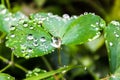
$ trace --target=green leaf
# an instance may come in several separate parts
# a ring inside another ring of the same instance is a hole
[[[119,63],[120,59],[120,53],[119,55],[120,51],[120,23],[116,21],[113,21],[109,24],[108,25],[105,29],[104,31],[105,35],[104,33],[105,38],[105,42],[107,47],[109,60],[111,73],[114,73],[116,70],[116,68],[117,70],[120,65],[120,61]]]
[[[66,66],[64,67],[57,69],[59,70],[54,70],[49,72],[38,74],[37,76],[33,76],[25,79],[23,80],[35,80],[33,79],[39,80],[52,76],[58,73],[62,73],[60,72],[64,73],[74,68],[81,68],[81,66]]]
[[[28,58],[40,56],[50,53],[55,48],[60,48],[61,45],[68,44],[78,44],[83,43],[87,41],[90,41],[100,36],[100,30],[105,26],[105,22],[98,16],[91,14],[91,13],[79,16],[79,17],[74,16],[70,17],[69,16],[68,14],[64,14],[63,17],[59,17],[58,15],[54,15],[50,13],[36,13],[38,14],[33,14],[29,16],[30,20],[22,20],[18,21],[18,24],[12,26],[10,34],[8,36],[8,40],[6,44],[8,47],[12,48],[14,54],[19,57],[23,57]],[[43,42],[41,42],[41,38],[46,40]],[[28,40],[28,39],[30,35],[30,40]],[[37,38],[37,42],[36,40]],[[85,36],[86,35],[88,36]]]
[[[26,78],[35,77],[33,76],[38,76],[39,74],[48,73],[46,72],[48,71],[44,70],[38,68],[33,69],[35,70],[29,71],[28,72],[26,75]],[[51,77],[45,78],[45,80],[55,80],[53,76],[49,76]]]
[[[10,47],[13,51],[14,54],[19,57],[23,57],[28,58],[41,56],[51,52],[54,48],[51,44],[51,38],[50,34],[45,31],[41,26],[34,22],[34,20],[21,20],[16,26],[15,24],[12,28],[14,29],[11,29],[11,33],[7,35],[8,41],[6,42],[6,46]]]
[[[36,14],[32,14],[30,17],[35,20],[39,22],[37,23],[41,23],[44,28],[52,35],[56,37],[58,37],[62,38],[64,34],[66,31],[66,30],[69,26],[72,21],[75,20],[76,17],[75,16],[71,17],[67,14],[64,14],[63,17],[57,16],[59,15],[54,15],[51,13],[38,13]]]
[[[0,31],[4,32],[5,33],[9,33],[11,29],[11,26],[16,25],[17,22],[21,19],[27,19],[27,17],[21,13],[19,12],[18,12],[14,14],[10,13],[5,7],[6,6],[0,5]]]
[[[0,73],[0,80],[16,80],[11,76],[9,75],[4,73]]]
[[[9,22],[11,21],[9,17],[11,17],[11,13],[9,13],[9,12],[5,7],[4,5],[0,5],[0,31],[7,33],[9,33],[9,27],[10,23]]]
[[[68,44],[66,45],[70,44],[71,46],[71,44],[75,45],[76,44],[80,44],[84,43],[88,41],[91,41],[99,37],[101,33],[100,34],[100,29],[101,31],[104,26],[105,28],[105,21],[98,16],[95,15],[91,13],[85,13],[85,15],[82,15],[80,16],[75,20],[71,23],[64,36],[62,40],[63,45],[64,44]]]

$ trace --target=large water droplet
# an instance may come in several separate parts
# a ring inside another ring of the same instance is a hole
[[[28,34],[27,39],[29,40],[33,40],[34,38],[32,34]]]
[[[46,41],[45,37],[41,37],[40,40],[41,42],[45,42]]]
[[[51,45],[56,48],[60,48],[61,44],[61,39],[58,37],[52,37],[52,41]]]

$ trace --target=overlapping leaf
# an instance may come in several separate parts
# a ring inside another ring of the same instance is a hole
[[[10,28],[11,26],[16,24],[19,20],[20,19],[27,19],[27,17],[21,13],[19,12],[18,12],[14,14],[10,13],[5,7],[6,6],[0,5],[0,31],[4,32],[5,33],[9,33],[10,32]]]
[[[17,25],[13,26],[12,27],[10,34],[8,36],[7,46],[13,49],[14,54],[21,57],[25,57],[27,58],[41,56],[51,52],[54,48],[58,48],[63,44],[67,45],[68,44],[81,44],[85,42],[93,40],[100,36],[100,30],[105,26],[105,22],[98,16],[94,15],[90,13],[88,14],[82,15],[78,17],[75,16],[69,17],[69,15],[65,14],[61,17],[54,15],[50,13],[38,13],[30,16],[30,20],[20,20]]]
[[[16,80],[11,76],[9,75],[4,73],[0,73],[0,80]]]
[[[106,27],[104,33],[105,31],[105,40],[108,52],[110,67],[111,73],[114,73],[116,70],[116,68],[117,70],[120,65],[120,61],[119,63],[120,59],[120,23],[116,21],[113,21]]]

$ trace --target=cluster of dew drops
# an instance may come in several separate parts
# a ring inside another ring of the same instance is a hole
[[[41,24],[45,21],[49,21],[49,16],[51,19],[51,17],[54,18],[58,19],[58,21],[62,19],[64,21],[71,20],[72,19],[76,19],[79,17],[75,16],[75,15],[70,17],[68,14],[63,14],[63,16],[61,17],[57,16],[59,15],[54,15],[51,13],[47,13],[47,15],[48,17],[44,17],[38,14],[36,14],[33,20],[34,23],[32,24],[35,25],[39,24],[39,25],[41,28]],[[42,45],[44,44],[39,44],[38,42],[38,38],[35,39],[34,36],[34,34],[28,34],[27,36],[27,40],[31,41],[32,39],[34,41],[33,44],[34,47],[42,46],[43,48],[42,47],[43,50],[42,51],[48,52],[48,47],[49,49],[48,45],[49,44],[46,44]],[[51,37],[51,43],[49,45],[50,45],[55,48],[60,48],[62,43],[62,42],[60,38],[61,37],[57,37],[53,35]],[[30,26],[29,25],[27,22],[25,22],[24,17],[25,19],[24,15],[22,18],[24,19],[20,19],[19,24],[17,24],[15,25],[18,26],[20,24],[24,25],[22,26],[26,28],[29,26],[30,31],[31,30],[35,29],[34,28],[34,26]],[[47,37],[43,36],[41,37],[40,37],[39,41],[43,43],[47,42],[46,38]],[[26,49],[26,47],[27,45],[20,44],[22,45],[20,45],[21,47],[22,53],[24,53]],[[29,53],[33,53],[33,48],[28,48],[27,51],[27,56],[28,54]],[[10,30],[12,31],[16,30],[16,27],[12,25],[11,27],[10,25]],[[17,36],[15,34],[11,34],[10,37],[13,38]],[[93,26],[95,25],[91,24],[92,27],[95,27]],[[85,15],[89,14],[87,13],[83,14]],[[26,56],[26,54],[23,55]],[[84,15],[79,15],[82,16]],[[92,15],[94,15],[93,13]],[[31,19],[30,21],[32,21]],[[97,28],[96,30],[98,30]]]
[[[61,39],[59,37],[51,36],[51,43],[49,45],[44,43],[47,42],[46,37],[44,36],[40,37],[39,41],[38,42],[38,38],[36,38],[35,39],[34,34],[28,34],[26,39],[29,41],[33,41],[33,44],[31,44],[35,47],[36,47],[40,46],[41,50],[45,52],[43,53],[48,52],[48,46],[50,45],[55,48],[60,48],[61,44]],[[23,19],[20,19],[17,25],[11,25],[10,27],[10,31],[14,31],[18,28],[20,28],[16,26],[20,26],[22,24],[24,28],[28,28],[28,26],[30,30],[33,30],[34,28],[34,26],[29,26],[28,21],[27,23],[24,19],[24,16]],[[21,52],[25,54],[22,55],[27,58],[31,57],[30,56],[29,52],[30,53],[33,53],[34,49],[33,47],[28,47],[29,43],[28,45],[26,44],[20,44]],[[48,17],[45,18],[46,17],[42,17],[40,16],[39,18],[37,16],[37,19],[39,19],[39,20],[39,22],[35,23],[32,24],[35,25],[39,24],[40,27],[42,23],[46,20],[48,20]],[[63,17],[64,20],[69,20],[70,18],[70,16],[68,14],[64,14]],[[16,34],[11,33],[10,35],[11,36],[9,37],[14,39],[16,36]],[[51,13],[48,13],[48,16],[50,16],[54,17],[55,16]],[[73,18],[74,17],[74,18],[78,18],[76,16],[71,17]],[[55,17],[59,18],[61,17],[58,17],[56,14]],[[36,20],[36,17],[33,21],[35,22]],[[38,43],[40,41],[42,44]],[[15,50],[15,49],[16,48],[12,49]]]
[[[120,36],[119,34],[120,28],[120,23],[117,21],[111,21],[111,24],[115,26],[112,27],[117,26],[115,28],[117,29],[113,30],[113,34],[117,40]],[[106,40],[105,43],[106,41],[107,45],[108,43],[111,48],[114,44],[113,43],[115,42],[109,41]],[[105,36],[106,38],[108,34],[105,34]]]

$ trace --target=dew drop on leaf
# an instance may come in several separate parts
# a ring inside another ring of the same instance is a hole
[[[31,31],[33,29],[35,28],[32,26],[30,26]]]
[[[25,27],[29,26],[28,25],[27,22],[24,22],[23,25]]]
[[[28,52],[30,53],[34,51],[33,50],[32,48],[28,48],[27,51]]]
[[[39,45],[38,42],[33,42],[33,46],[37,47]]]
[[[52,37],[52,41],[51,45],[56,48],[60,48],[61,44],[61,39],[58,37]]]
[[[41,37],[40,40],[41,42],[45,42],[46,41],[45,37]]]
[[[13,26],[10,26],[10,30],[15,30],[15,26],[11,25]]]
[[[15,34],[11,34],[10,37],[14,38],[15,36]]]
[[[108,44],[111,46],[113,46],[113,43],[111,42]]]
[[[67,14],[63,14],[63,18],[66,19],[70,19],[70,16]]]
[[[33,40],[34,38],[32,34],[28,34],[27,39],[29,40]]]

